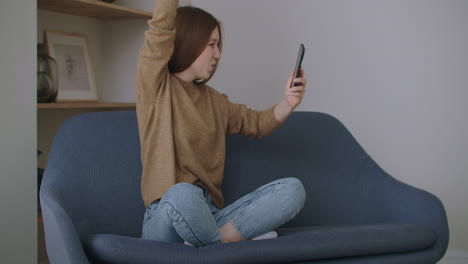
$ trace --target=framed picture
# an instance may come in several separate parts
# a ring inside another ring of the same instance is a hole
[[[45,39],[49,55],[56,60],[58,68],[58,89],[57,102],[72,101],[83,101],[94,102],[98,101],[98,97],[93,70],[89,53],[87,37],[83,35],[49,30],[45,30]]]

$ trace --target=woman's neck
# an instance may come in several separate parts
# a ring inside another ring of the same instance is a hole
[[[186,82],[191,82],[195,79],[194,78],[192,74],[190,74],[187,70],[182,72],[176,73],[174,74],[176,77]]]

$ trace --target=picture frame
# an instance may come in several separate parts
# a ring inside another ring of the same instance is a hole
[[[50,56],[56,60],[58,68],[58,87],[57,102],[98,102],[98,95],[96,86],[94,73],[91,61],[87,36],[82,34],[78,34],[52,30],[45,30],[45,38],[48,54]]]

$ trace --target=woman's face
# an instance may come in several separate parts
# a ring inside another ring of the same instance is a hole
[[[221,57],[220,51],[218,47],[219,37],[220,39],[218,27],[216,27],[213,31],[207,46],[202,53],[192,64],[188,69],[193,75],[194,79],[202,79],[207,80],[212,76],[216,69],[218,64]]]

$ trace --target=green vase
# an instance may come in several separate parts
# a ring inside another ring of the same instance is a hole
[[[38,44],[37,54],[37,103],[50,103],[55,102],[58,92],[58,67],[56,61],[51,57],[46,54],[43,44]]]

